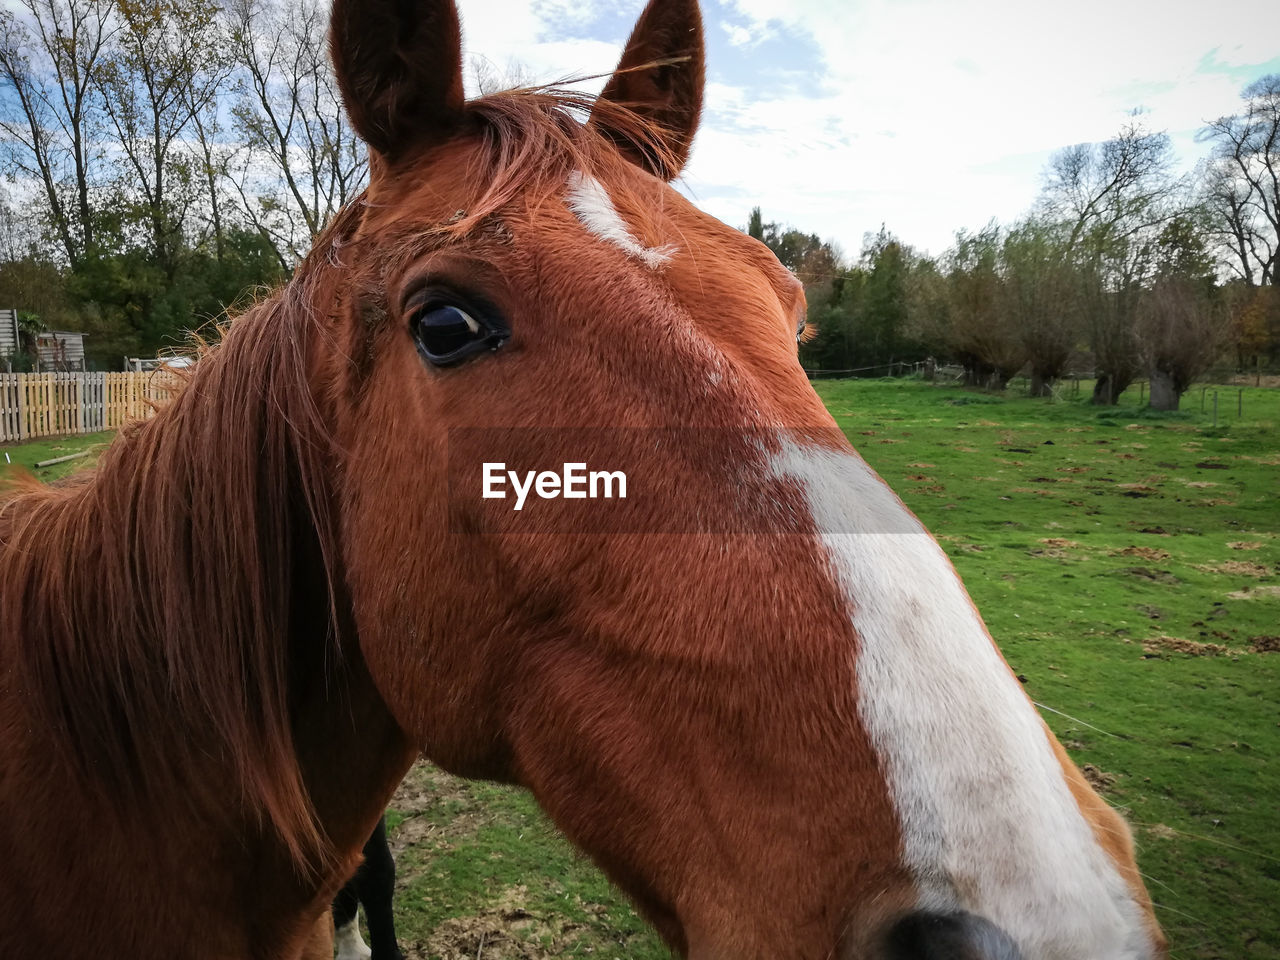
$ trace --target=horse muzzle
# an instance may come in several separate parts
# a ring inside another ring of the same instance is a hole
[[[911,913],[895,922],[887,934],[882,955],[885,960],[1024,960],[1023,955],[1010,937],[992,923],[974,914],[962,911],[946,914],[919,912]]]

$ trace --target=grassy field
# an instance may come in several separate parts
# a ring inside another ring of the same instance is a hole
[[[1189,412],[1161,415],[1138,409],[1136,392],[1116,409],[981,394],[911,382],[844,381],[818,384],[820,394],[853,443],[942,541],[1010,662],[1055,731],[1105,796],[1133,825],[1144,871],[1177,960],[1280,957],[1280,391],[1244,389],[1241,418],[1236,418],[1237,388],[1221,389],[1219,427],[1201,409],[1198,388],[1183,401]],[[593,868],[570,850],[521,791],[459,781],[420,764],[397,793],[389,819],[400,875],[397,905],[401,942],[411,958],[667,957],[666,951]],[[84,437],[34,455],[27,447],[8,448],[15,461],[29,462],[72,451]]]

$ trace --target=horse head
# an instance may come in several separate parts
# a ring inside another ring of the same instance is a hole
[[[351,620],[372,679],[402,730],[446,769],[526,785],[559,827],[623,888],[676,951],[697,958],[943,957],[1130,960],[1164,953],[1124,823],[1087,786],[1010,673],[942,550],[840,434],[797,363],[796,339],[806,311],[802,286],[761,243],[703,213],[669,185],[685,165],[700,115],[704,80],[702,26],[694,0],[651,0],[599,98],[540,88],[464,99],[459,18],[452,0],[335,0],[330,45],[350,119],[371,147],[370,185],[358,205],[341,216],[316,254],[315,336],[309,348],[321,405],[341,458],[333,482]],[[483,463],[559,468],[563,460],[626,474],[627,502],[534,503],[524,511],[482,493]]]

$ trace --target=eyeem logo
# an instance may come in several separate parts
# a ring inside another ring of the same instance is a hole
[[[553,471],[527,471],[522,478],[516,471],[507,471],[505,462],[483,462],[483,499],[506,499],[508,480],[515,495],[514,511],[521,511],[531,491],[544,500],[561,498],[568,499],[625,499],[627,495],[627,477],[622,471],[587,471],[585,462],[564,462],[561,474]]]

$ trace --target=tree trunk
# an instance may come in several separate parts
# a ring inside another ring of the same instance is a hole
[[[1031,373],[1029,395],[1033,397],[1048,397],[1052,396],[1055,378],[1051,376],[1047,376],[1042,372],[1033,369]]]
[[[1167,372],[1153,369],[1150,373],[1150,408],[1156,410],[1178,410],[1181,393],[1172,375]]]
[[[1094,389],[1091,402],[1095,405],[1117,405],[1120,396],[1131,383],[1133,378],[1131,374],[1117,374],[1103,373],[1098,376]]]

